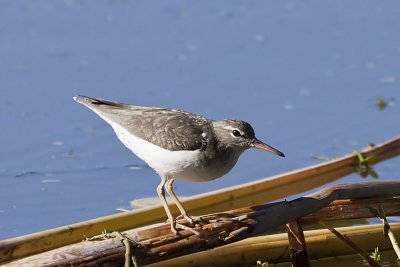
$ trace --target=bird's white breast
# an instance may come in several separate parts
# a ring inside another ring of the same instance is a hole
[[[190,169],[195,167],[201,150],[189,151],[172,151],[162,148],[132,134],[120,125],[114,123],[110,123],[121,142],[140,158],[161,175],[177,175]]]

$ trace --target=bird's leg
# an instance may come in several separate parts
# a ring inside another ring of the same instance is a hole
[[[176,195],[175,194],[173,190],[173,186],[172,186],[175,179],[173,178],[169,179],[168,179],[165,184],[165,189],[172,199],[173,201],[177,206],[180,211],[183,218],[187,220],[190,224],[192,224],[197,221],[201,221],[201,217],[197,217],[191,216],[188,214]]]
[[[168,177],[163,176],[161,182],[157,188],[157,191],[161,200],[168,217],[171,225],[171,230],[175,235],[179,235],[178,234],[177,228],[190,231],[196,235],[198,236],[202,236],[202,234],[195,230],[182,224],[176,223],[174,219],[166,201],[165,196],[164,187],[166,191],[167,189],[168,195],[169,193],[172,198],[172,196],[168,188],[172,187],[173,179]],[[185,217],[191,224],[193,220],[194,219],[189,217],[181,204],[178,208],[182,209],[185,213],[187,217]],[[176,199],[180,205],[180,203],[175,194],[172,193],[174,197],[173,199],[175,202],[175,198]],[[188,220],[187,218],[188,218],[192,219],[192,221]]]
[[[171,227],[171,231],[176,235],[178,234],[177,230],[175,226],[175,221],[170,210],[167,202],[165,196],[165,191],[164,187],[165,185],[168,181],[167,177],[163,176],[161,176],[161,183],[158,185],[157,190],[158,195],[164,208],[168,218],[170,222]]]

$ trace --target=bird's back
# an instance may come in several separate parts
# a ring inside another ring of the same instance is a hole
[[[149,107],[132,105],[105,100],[97,98],[81,96],[75,96],[74,100],[86,106],[92,110],[105,120],[111,125],[116,124],[124,128],[130,133],[155,145],[171,151],[186,150],[194,150],[201,149],[204,144],[204,133],[211,123],[210,119],[187,112],[178,110],[155,107]]]

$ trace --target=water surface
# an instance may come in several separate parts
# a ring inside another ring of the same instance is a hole
[[[67,0],[63,1],[0,1],[0,239],[8,238],[114,213],[116,208],[128,206],[131,199],[155,196],[160,177],[118,142],[110,127],[92,112],[71,100],[76,93],[130,103],[179,108],[215,119],[238,118],[251,122],[259,138],[284,152],[287,157],[283,159],[261,151],[249,151],[243,154],[236,167],[223,178],[206,183],[175,182],[177,195],[192,195],[242,183],[317,163],[314,155],[333,157],[361,149],[369,143],[378,143],[399,134],[400,25],[398,1],[387,1],[378,5],[363,1],[214,1],[102,1]],[[381,180],[400,178],[399,158],[380,163],[376,168]],[[375,103],[379,95],[389,104],[380,111]],[[351,175],[335,182],[362,181],[357,175]]]

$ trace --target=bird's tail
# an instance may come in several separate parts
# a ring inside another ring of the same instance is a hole
[[[123,106],[126,104],[111,101],[98,98],[85,96],[77,95],[72,98],[77,102],[86,105],[102,105],[119,107]]]

